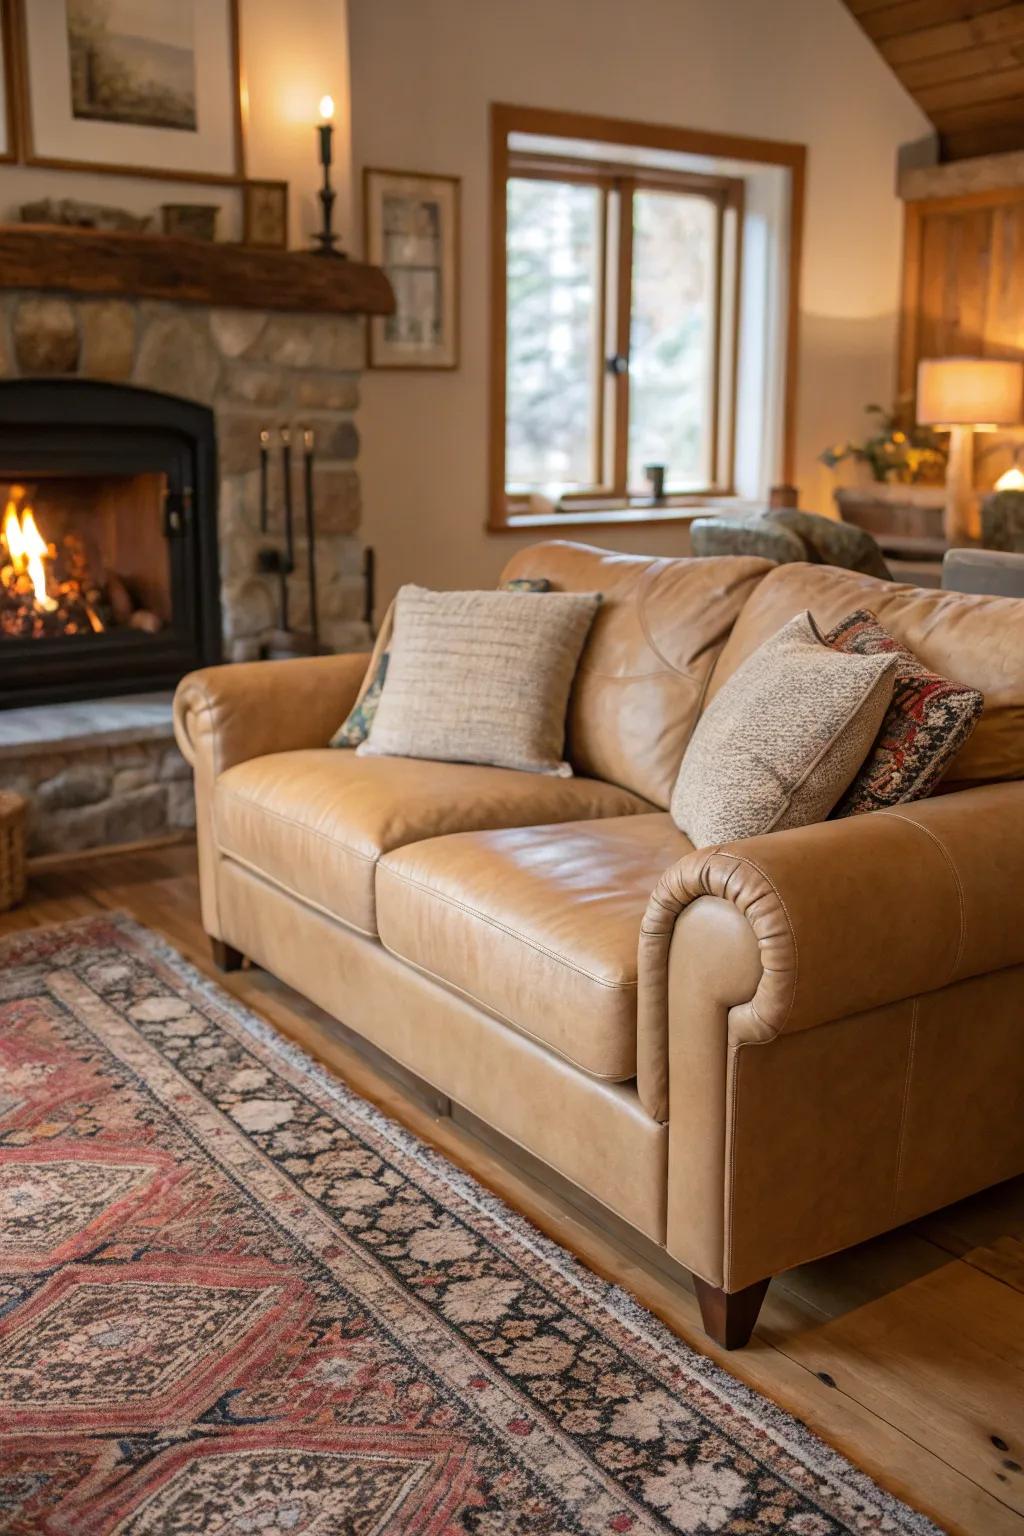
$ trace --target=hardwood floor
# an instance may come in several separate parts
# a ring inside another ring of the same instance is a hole
[[[0,934],[110,909],[123,909],[160,934],[220,984],[305,1047],[362,1094],[470,1171],[604,1276],[626,1287],[689,1343],[722,1362],[731,1373],[787,1408],[879,1481],[951,1532],[982,1536],[1024,1536],[1024,1179],[1015,1180],[841,1255],[795,1270],[773,1282],[751,1345],[727,1357],[702,1335],[694,1293],[624,1229],[599,1226],[560,1190],[539,1179],[537,1164],[526,1165],[481,1137],[479,1126],[437,1094],[416,1087],[368,1057],[319,1010],[261,970],[216,973],[199,920],[194,848],[179,846],[92,860],[35,876],[26,905],[0,917]]]

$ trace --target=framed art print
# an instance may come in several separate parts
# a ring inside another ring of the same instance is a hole
[[[364,209],[366,260],[384,268],[396,297],[395,314],[370,319],[368,366],[381,369],[450,369],[458,367],[459,311],[459,178],[367,168],[364,172]]]
[[[20,6],[21,115],[26,161],[32,164],[210,182],[237,182],[243,175],[237,0],[33,0]]]
[[[246,246],[263,249],[288,249],[288,183],[284,181],[262,180],[247,180],[243,186],[243,242]]]

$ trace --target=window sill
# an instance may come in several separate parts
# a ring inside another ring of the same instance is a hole
[[[742,501],[735,496],[710,495],[702,497],[672,497],[662,503],[638,502],[629,506],[603,507],[591,504],[576,510],[536,513],[508,509],[503,519],[490,521],[488,532],[501,533],[555,528],[578,530],[621,525],[630,526],[649,526],[687,524],[697,518],[711,514],[739,514],[760,509],[764,504]]]

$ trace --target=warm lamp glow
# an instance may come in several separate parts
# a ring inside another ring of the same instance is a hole
[[[994,490],[999,491],[1024,491],[1024,471],[1015,465],[996,480]]]
[[[333,119],[335,108],[333,99],[329,94],[325,94],[321,99],[319,105],[320,118],[325,122],[329,122]]]
[[[921,360],[918,371],[917,419],[920,424],[941,428],[964,426],[993,428],[1016,425],[1021,422],[1024,403],[1024,364],[1016,361],[956,357]]]

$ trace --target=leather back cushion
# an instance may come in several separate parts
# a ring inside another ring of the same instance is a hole
[[[805,563],[775,567],[759,586],[739,618],[713,672],[707,695],[708,702],[748,655],[797,614],[808,608],[824,633],[855,609],[868,609],[928,667],[946,678],[978,688],[986,699],[982,719],[945,774],[944,784],[1024,778],[1024,601],[933,590],[886,582],[855,572]]]
[[[575,543],[552,541],[534,545],[512,557],[501,579],[545,576],[556,591],[602,593],[603,599],[582,654],[569,706],[567,755],[576,771],[627,788],[662,808],[667,807],[680,762],[701,709],[704,693],[715,661],[745,603],[772,566],[770,561],[749,557],[659,559],[613,553]]]

